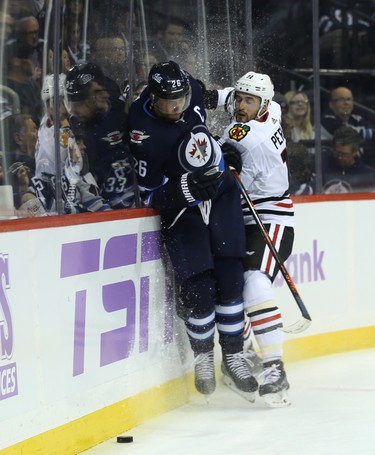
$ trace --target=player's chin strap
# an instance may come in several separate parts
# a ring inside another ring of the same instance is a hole
[[[211,200],[207,200],[205,201],[201,201],[198,205],[199,209],[200,209],[203,221],[207,226],[209,223],[209,219],[212,205],[212,201]]]

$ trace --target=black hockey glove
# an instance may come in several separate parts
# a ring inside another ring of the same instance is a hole
[[[198,79],[195,81],[197,81],[202,91],[204,101],[204,105],[206,109],[216,109],[218,105],[218,100],[219,98],[218,91],[214,89],[215,90],[208,90],[205,85],[203,81],[202,81]]]
[[[222,172],[218,170],[218,166],[212,166],[207,168],[182,175],[181,178],[181,186],[182,192],[186,200],[190,203],[192,203],[198,200],[203,201],[214,198],[218,190],[221,179]]]
[[[224,159],[228,167],[232,167],[237,171],[235,172],[240,173],[242,169],[242,162],[241,153],[233,146],[226,142],[222,143],[222,140],[217,136],[216,135],[215,139],[219,144],[221,147],[222,152],[224,157]]]

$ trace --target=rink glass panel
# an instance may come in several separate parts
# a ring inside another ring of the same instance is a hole
[[[67,0],[63,2],[24,2],[10,0],[2,2],[1,8],[0,51],[1,74],[0,123],[1,164],[4,171],[0,175],[2,185],[10,185],[12,176],[7,161],[7,154],[14,146],[14,131],[10,131],[8,116],[22,113],[22,104],[17,93],[9,88],[7,69],[9,41],[16,39],[15,25],[21,17],[36,16],[39,24],[39,40],[37,56],[33,63],[32,73],[25,78],[32,81],[39,97],[43,78],[48,73],[55,73],[55,81],[60,72],[66,72],[72,64],[88,61],[100,64],[106,74],[117,82],[121,89],[126,91],[128,107],[144,81],[152,64],[159,60],[174,59],[209,88],[232,86],[235,80],[246,72],[252,70],[269,74],[274,82],[276,92],[282,95],[292,90],[301,90],[307,94],[311,107],[311,120],[314,124],[328,108],[329,90],[340,85],[348,86],[354,94],[355,112],[365,117],[370,125],[374,122],[375,93],[371,82],[375,41],[372,15],[374,7],[370,2],[358,10],[346,8],[344,2],[341,16],[337,12],[338,23],[319,28],[319,23],[337,7],[336,2],[314,0],[301,2],[289,0],[200,0],[187,1],[143,0]],[[330,142],[321,135],[304,144],[308,150],[315,193],[321,193],[321,152],[330,147]],[[228,114],[208,112],[208,124],[213,134],[220,135],[229,120]],[[371,147],[364,143],[363,152],[367,163],[373,167],[375,161]],[[56,166],[57,198],[63,197],[57,183],[61,181],[61,166]],[[296,159],[292,172],[303,172],[297,166],[306,166],[306,161]],[[18,35],[26,40],[33,35],[31,29]],[[169,45],[166,30],[168,22],[172,28]],[[57,212],[62,214],[62,201],[57,204]],[[60,150],[56,146],[55,155],[58,163]],[[37,125],[45,107],[42,102]],[[60,113],[56,108],[56,124]],[[33,149],[26,152],[33,158]]]

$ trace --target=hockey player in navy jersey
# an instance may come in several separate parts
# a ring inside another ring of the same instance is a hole
[[[86,63],[73,66],[66,76],[66,106],[70,114],[69,123],[74,133],[82,136],[87,150],[90,171],[98,183],[102,196],[110,205],[114,209],[134,207],[135,203],[133,169],[132,159],[126,144],[127,136],[127,116],[125,112],[125,104],[122,98],[120,90],[115,82],[105,76],[98,65],[91,63]]]
[[[210,134],[205,125],[206,116],[201,88],[196,81],[173,61],[156,64],[151,68],[148,79],[148,86],[130,108],[129,115],[131,152],[135,158],[139,185],[144,204],[159,209],[161,215],[162,237],[168,251],[174,270],[179,303],[178,314],[184,319],[188,336],[195,358],[195,384],[198,391],[207,396],[215,391],[214,346],[214,335],[216,326],[222,351],[224,380],[231,388],[252,401],[257,387],[257,381],[250,374],[243,357],[243,339],[244,317],[242,293],[243,285],[243,269],[242,262],[245,252],[245,237],[239,192],[232,174],[225,167],[220,147]]]
[[[83,164],[85,156],[83,150],[84,146],[80,140],[81,147],[79,147],[77,138],[73,134],[69,126],[66,109],[64,103],[65,74],[61,73],[59,77],[59,98],[58,102],[60,126],[59,130],[60,144],[59,154],[62,173],[61,178],[61,191],[63,206],[63,212],[67,214],[86,212],[93,212],[110,210],[109,206],[100,196],[96,181]],[[44,77],[41,95],[45,110],[38,132],[38,138],[35,153],[35,176],[31,178],[29,192],[34,193],[40,200],[46,212],[51,214],[56,213],[57,208],[56,193],[56,155],[54,139],[55,132],[54,115],[54,75],[48,74]]]
[[[286,143],[281,125],[281,107],[273,101],[274,91],[272,82],[268,75],[252,72],[248,72],[237,81],[234,87],[218,91],[207,91],[205,95],[206,102],[211,108],[226,105],[226,109],[231,115],[232,121],[224,131],[223,140],[237,149],[240,155],[233,153],[225,159],[235,167],[259,216],[270,236],[281,259],[285,261],[292,252],[294,237],[294,209],[289,194],[289,186]],[[243,208],[246,234],[246,256],[244,261],[245,275],[244,293],[245,309],[262,356],[263,363],[262,382],[259,387],[259,394],[264,397],[265,403],[272,407],[284,406],[290,404],[286,392],[289,387],[282,359],[283,347],[282,316],[274,298],[272,284],[279,270],[271,253],[265,242],[249,208],[245,204]]]

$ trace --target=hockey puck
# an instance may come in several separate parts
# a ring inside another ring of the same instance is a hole
[[[118,436],[117,438],[117,442],[120,443],[132,443],[133,441],[133,436]]]

